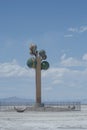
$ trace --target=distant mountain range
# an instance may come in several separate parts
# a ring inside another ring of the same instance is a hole
[[[1,98],[0,101],[0,105],[14,105],[19,104],[19,105],[21,104],[24,105],[22,104],[26,105],[35,103],[35,100],[33,99],[28,99],[16,97],[10,97],[6,98]],[[87,104],[87,99],[82,99],[80,100],[74,100],[74,102],[81,102],[81,104]],[[65,100],[59,101],[59,100],[55,102],[73,102],[73,100]],[[50,101],[46,101],[47,102],[52,102]],[[56,101],[51,101],[54,102]],[[45,101],[44,101],[44,102],[45,102]]]
[[[32,99],[27,99],[15,97],[7,97],[9,98],[4,98],[0,99],[0,104],[3,105],[9,105],[22,104],[27,104],[34,103],[34,100]]]

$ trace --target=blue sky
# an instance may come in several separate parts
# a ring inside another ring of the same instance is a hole
[[[38,50],[43,49],[46,51],[48,57],[47,60],[50,64],[50,68],[46,71],[42,71],[42,100],[58,100],[71,99],[75,100],[87,98],[87,93],[86,95],[87,87],[87,30],[87,0],[1,0],[0,3],[0,98],[15,96],[19,97],[35,99],[35,70],[28,68],[26,64],[27,60],[32,56],[29,53],[29,46],[32,42],[37,44]]]

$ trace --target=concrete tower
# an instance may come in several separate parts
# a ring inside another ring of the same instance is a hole
[[[49,63],[46,61],[45,61],[47,57],[46,54],[47,53],[43,50],[38,51],[37,48],[37,46],[33,44],[31,44],[30,49],[30,53],[33,57],[28,59],[27,63],[28,67],[33,68],[35,69],[36,77],[35,76],[36,82],[36,104],[35,105],[39,107],[40,106],[42,106],[41,99],[41,70],[44,69],[42,70],[47,70],[49,67]]]

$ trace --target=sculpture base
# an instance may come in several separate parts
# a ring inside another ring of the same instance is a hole
[[[36,107],[44,107],[44,103],[37,103],[33,106]]]

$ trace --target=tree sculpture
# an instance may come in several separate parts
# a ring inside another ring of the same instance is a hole
[[[41,102],[41,70],[47,70],[49,68],[49,64],[46,60],[47,56],[45,51],[43,50],[38,51],[37,48],[37,46],[33,44],[31,44],[30,49],[30,53],[32,56],[33,57],[29,58],[27,62],[27,66],[30,68],[34,68],[36,72],[36,104],[37,106],[41,106],[42,105]]]

